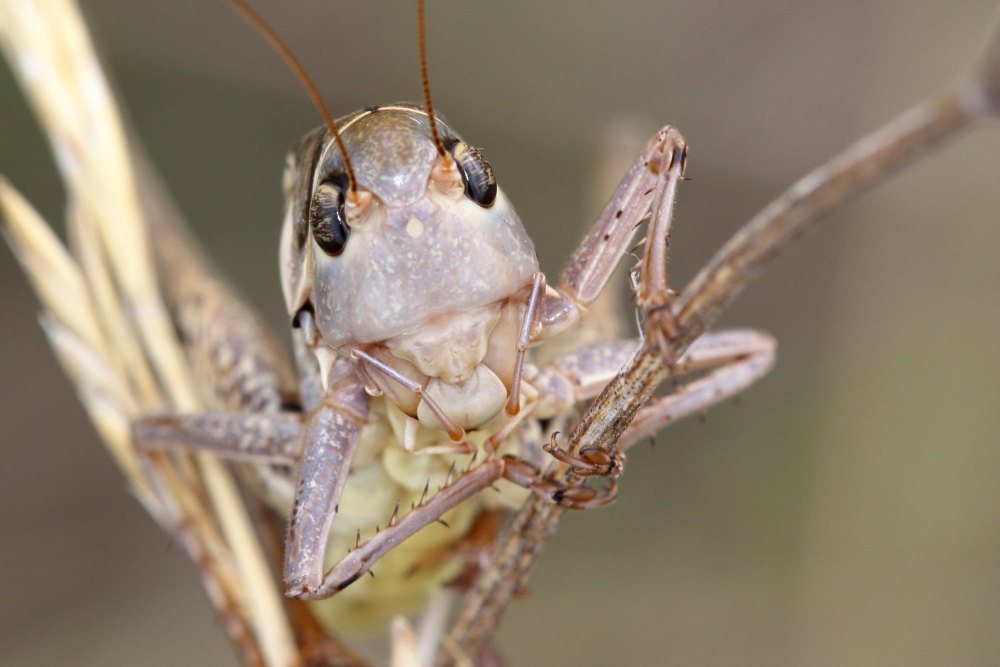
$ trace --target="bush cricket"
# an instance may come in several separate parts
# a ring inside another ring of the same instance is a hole
[[[683,196],[688,196],[688,194],[691,190],[692,187],[701,187],[700,183],[703,179],[696,170],[694,173],[696,180],[696,184],[687,188]],[[697,146],[702,143],[695,140],[696,148],[696,155],[697,153]],[[436,71],[440,71],[445,68],[438,66]],[[470,135],[473,133],[468,130],[465,130],[465,133]],[[505,180],[505,174],[501,174],[501,178]],[[688,137],[690,140],[690,131],[687,131]],[[632,469],[633,471],[636,467],[633,463]],[[451,115],[455,114],[452,110]],[[493,151],[489,151],[491,155]],[[681,125],[683,128],[684,126],[682,123]],[[454,106],[449,104],[448,106]],[[660,115],[658,113],[658,118]]]

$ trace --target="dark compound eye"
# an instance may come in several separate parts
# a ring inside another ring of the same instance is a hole
[[[496,199],[497,191],[497,183],[492,168],[480,151],[476,148],[464,142],[456,140],[447,147],[457,164],[465,187],[465,193],[467,197],[482,207],[487,208],[491,207]]]
[[[337,256],[343,252],[351,230],[346,221],[344,187],[338,183],[327,181],[317,186],[313,194],[309,215],[309,221],[313,236],[320,248],[330,256]]]

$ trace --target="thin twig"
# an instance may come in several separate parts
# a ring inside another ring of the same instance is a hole
[[[920,103],[857,142],[791,186],[735,234],[686,287],[672,307],[676,325],[663,352],[645,344],[600,395],[575,428],[568,444],[569,452],[596,445],[610,452],[640,406],[648,401],[656,387],[671,375],[666,359],[677,359],[757,275],[785,248],[828,213],[891,175],[901,168],[927,155],[976,121],[996,114],[1000,104],[1000,39],[995,33],[977,65],[947,92]],[[563,509],[535,496],[527,501],[499,541],[489,566],[482,570],[463,601],[449,639],[463,655],[476,655],[491,641],[513,596],[521,589],[543,548],[556,531]],[[555,473],[556,479],[569,480],[573,473],[562,464]],[[450,664],[449,656],[441,656],[441,663]]]

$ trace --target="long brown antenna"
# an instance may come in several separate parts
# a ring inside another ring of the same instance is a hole
[[[227,0],[231,6],[243,15],[247,20],[271,45],[281,56],[293,71],[304,87],[322,116],[327,127],[333,136],[344,161],[351,194],[356,193],[356,181],[352,165],[348,156],[346,148],[334,121],[327,107],[323,101],[316,87],[306,73],[302,66],[279,36],[245,0]],[[432,132],[436,135],[432,121]]]
[[[419,57],[423,95],[433,141],[437,149],[438,154],[443,158],[449,157],[437,131],[437,126],[432,104],[427,63],[426,32],[424,4],[424,0],[417,0],[417,22]]]

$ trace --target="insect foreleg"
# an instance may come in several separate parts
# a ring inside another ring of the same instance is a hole
[[[303,431],[303,453],[299,470],[299,478],[286,541],[284,580],[287,596],[314,597],[323,579],[323,566],[330,527],[337,512],[339,500],[350,471],[350,463],[362,429],[367,420],[369,403],[363,387],[353,374],[346,374],[333,384],[318,408],[311,413]]]
[[[605,287],[622,257],[629,252],[636,229],[652,211],[649,237],[662,239],[662,243],[650,244],[654,250],[664,248],[669,231],[674,187],[682,175],[686,147],[680,133],[671,126],[666,126],[654,135],[621,182],[600,216],[572,256],[555,290],[548,293],[542,307],[543,337],[562,331],[577,321]]]
[[[305,599],[322,599],[333,595],[351,584],[370,570],[374,562],[425,526],[440,520],[444,514],[477,493],[490,487],[502,478],[524,487],[550,502],[572,509],[580,509],[608,504],[614,500],[616,489],[613,481],[608,489],[602,492],[585,485],[565,485],[546,479],[535,466],[511,456],[490,459],[478,466],[468,470],[433,496],[415,507],[401,519],[393,517],[388,526],[371,538],[362,543],[327,573],[321,586],[314,590],[301,593],[298,597]]]

